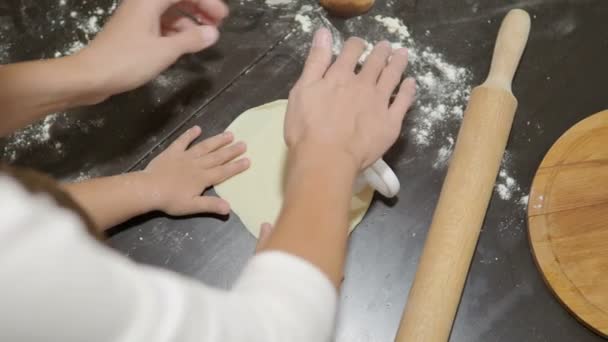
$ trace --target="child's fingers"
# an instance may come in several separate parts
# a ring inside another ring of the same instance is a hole
[[[186,150],[189,145],[201,134],[201,128],[198,126],[194,126],[180,135],[169,147],[169,149],[174,149],[182,151]]]
[[[260,252],[265,246],[272,232],[273,228],[273,226],[269,223],[263,223],[261,226],[258,241],[256,245],[256,253]]]
[[[217,150],[211,153],[205,155],[200,159],[202,166],[206,168],[210,168],[225,164],[226,163],[233,160],[244,153],[245,153],[246,149],[246,144],[243,142],[238,142],[234,144]]]
[[[231,143],[234,139],[234,135],[230,132],[225,132],[204,140],[190,147],[189,152],[193,154],[196,157],[202,157],[210,153]]]
[[[208,178],[206,180],[212,185],[218,184],[229,178],[230,178],[248,169],[250,165],[250,161],[246,157],[238,160],[229,162],[225,164],[216,167],[208,170],[207,175]]]

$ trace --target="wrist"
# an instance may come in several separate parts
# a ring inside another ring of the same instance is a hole
[[[97,62],[94,55],[86,48],[73,55],[61,58],[62,61],[66,63],[70,69],[69,73],[75,77],[72,81],[76,94],[74,98],[75,106],[92,105],[102,102],[112,95],[114,95],[106,90],[106,86],[107,82],[105,73],[102,70],[102,64]]]
[[[301,144],[290,148],[288,163],[288,179],[287,188],[293,188],[293,185],[300,185],[306,188],[308,185],[317,186],[321,184],[325,187],[329,187],[338,192],[344,192],[350,198],[355,179],[359,173],[359,168],[353,157],[348,152],[328,148],[324,145]],[[313,182],[318,184],[309,184]]]
[[[145,170],[141,171],[136,171],[125,174],[124,176],[128,177],[125,181],[125,185],[131,188],[129,191],[135,194],[140,204],[140,214],[157,210],[162,210],[163,205],[162,200],[163,196],[160,195],[159,182],[155,179],[153,174]]]
[[[326,144],[300,143],[288,149],[290,156],[289,161],[294,167],[301,168],[308,166],[312,169],[322,168],[342,175],[345,177],[354,179],[360,171],[360,167],[352,154],[345,150],[325,145]]]

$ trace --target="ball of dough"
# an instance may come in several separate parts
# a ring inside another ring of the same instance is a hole
[[[320,0],[321,6],[325,8],[330,14],[341,17],[349,17],[359,15],[364,13],[368,11],[374,4],[375,0]]]

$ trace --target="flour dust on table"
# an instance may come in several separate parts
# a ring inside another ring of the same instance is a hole
[[[366,40],[367,46],[359,62],[363,63],[375,44],[384,39],[388,40],[394,49],[404,47],[408,48],[410,61],[408,72],[418,81],[418,92],[416,106],[409,114],[411,122],[408,137],[410,143],[426,155],[430,152],[434,157],[433,167],[440,169],[445,167],[447,161],[446,154],[450,155],[456,132],[453,128],[460,123],[471,88],[472,74],[469,69],[450,63],[444,55],[431,47],[423,45],[414,40],[414,36],[400,18],[380,15],[355,17],[346,21],[345,26],[347,32],[341,33],[327,18],[322,8],[305,5],[300,8],[294,17],[296,24],[294,33],[304,40],[320,27],[327,27],[332,33],[334,41],[334,53],[338,54],[341,49],[346,36],[357,36]],[[304,57],[308,49],[308,45],[302,44],[298,50]],[[431,34],[425,31],[425,35]]]
[[[409,64],[407,73],[415,78],[418,86],[416,103],[409,113],[403,135],[408,145],[415,147],[417,155],[426,160],[430,160],[430,167],[439,171],[446,171],[456,140],[459,127],[463,117],[472,86],[473,75],[470,69],[450,62],[449,57],[440,52],[434,47],[420,43],[416,38],[422,35],[426,38],[432,36],[432,31],[414,32],[399,18],[380,14],[355,17],[345,21],[343,32],[337,29],[327,17],[325,12],[320,6],[304,5],[297,12],[294,18],[294,29],[292,33],[302,41],[310,41],[315,30],[321,27],[326,27],[331,31],[334,41],[334,54],[339,54],[346,37],[355,36],[363,38],[367,43],[366,49],[358,62],[363,63],[375,44],[385,39],[389,41],[394,49],[405,47],[409,50]],[[519,219],[527,206],[527,195],[517,181],[513,173],[514,165],[511,154],[507,151],[503,159],[500,173],[495,186],[496,200],[507,202],[512,208],[514,220],[505,219],[500,229],[505,230],[510,227],[515,227],[520,230],[523,221]],[[310,45],[300,43],[296,52],[304,58]]]

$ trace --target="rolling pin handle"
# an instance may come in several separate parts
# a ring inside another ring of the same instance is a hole
[[[528,40],[530,28],[530,17],[526,11],[519,9],[514,9],[509,12],[504,19],[499,30],[488,77],[482,86],[505,89],[511,93],[511,86],[513,78]]]

